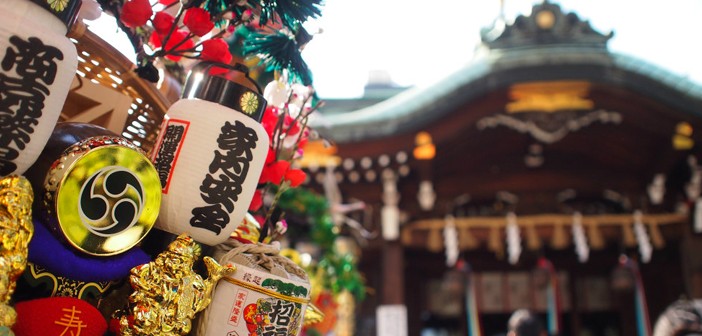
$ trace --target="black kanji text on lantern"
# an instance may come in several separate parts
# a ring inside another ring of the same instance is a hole
[[[200,187],[201,197],[208,205],[193,209],[190,224],[194,227],[206,229],[218,234],[229,224],[229,215],[235,210],[235,205],[242,190],[242,186],[248,174],[250,162],[253,158],[252,150],[256,148],[258,137],[255,131],[239,121],[234,121],[234,124],[226,121],[217,139],[218,149],[214,151],[214,158],[209,166],[209,173],[205,177]]]
[[[19,150],[23,150],[34,132],[34,127],[38,124],[41,117],[45,99],[50,93],[48,86],[54,83],[57,71],[57,60],[63,60],[63,54],[60,49],[44,44],[39,38],[29,37],[26,41],[16,35],[9,38],[10,45],[6,50],[5,55],[0,64],[3,70],[0,74],[0,175],[7,175],[17,169],[17,165],[14,161],[19,155]],[[7,73],[13,70],[16,75],[11,76]],[[14,148],[10,146],[14,144]]]
[[[173,166],[176,153],[179,147],[185,131],[185,126],[176,124],[172,124],[167,126],[163,139],[156,158],[154,161],[155,168],[157,169],[162,188],[167,189],[168,184]]]

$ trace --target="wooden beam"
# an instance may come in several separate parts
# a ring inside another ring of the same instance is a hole
[[[520,228],[522,237],[527,248],[533,250],[538,249],[544,244],[548,244],[555,249],[562,249],[571,245],[572,237],[571,230],[573,215],[551,214],[521,216],[517,218],[517,224]],[[505,228],[507,221],[505,217],[465,217],[453,219],[459,234],[461,250],[473,250],[483,247],[500,254],[504,247]],[[605,248],[607,243],[619,239],[626,247],[632,247],[637,245],[633,228],[634,216],[626,214],[582,216],[582,223],[590,248],[597,250]],[[646,228],[653,248],[660,249],[666,245],[666,239],[680,238],[680,224],[688,221],[687,215],[671,213],[668,214],[650,214],[642,216],[642,221]],[[445,222],[443,218],[415,220],[403,228],[401,234],[403,245],[437,250],[443,248],[443,242],[429,239],[444,228]]]
[[[540,214],[540,215],[518,216],[518,225],[570,225],[573,220],[573,215],[551,214]],[[624,225],[633,223],[634,219],[633,215],[627,214],[622,215],[618,214],[611,214],[609,215],[586,215],[582,216],[582,223],[587,226],[592,225],[602,226],[603,225]],[[503,217],[465,217],[463,218],[455,218],[454,222],[457,228],[464,227],[489,228],[496,227],[502,227],[506,225],[506,219]],[[687,221],[687,215],[681,214],[646,214],[641,217],[644,224],[655,224],[662,225],[679,223],[683,223]],[[445,221],[443,218],[419,220],[408,225],[407,229],[436,229],[443,228]]]

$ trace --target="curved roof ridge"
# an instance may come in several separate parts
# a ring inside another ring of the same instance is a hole
[[[565,46],[564,45],[532,48],[516,48],[508,50],[493,50],[485,56],[477,58],[444,78],[424,86],[411,88],[377,104],[354,111],[318,117],[310,121],[310,125],[338,142],[351,142],[392,135],[417,128],[449,112],[453,108],[490,91],[516,83],[533,80],[552,80],[575,79],[572,73],[565,75],[558,70],[548,75],[541,73],[537,76],[510,76],[510,71],[550,66],[573,67],[597,66],[603,70],[599,74],[580,69],[579,78],[629,87],[643,94],[653,96],[684,111],[698,115],[702,112],[702,86],[687,78],[633,56],[616,53],[596,48]],[[681,95],[690,100],[683,102],[679,99]],[[651,86],[650,81],[661,84]],[[640,81],[640,76],[650,80]]]
[[[636,72],[653,78],[666,85],[694,98],[702,99],[702,83],[691,80],[689,77],[675,73],[661,66],[629,54],[612,52],[611,55],[615,65],[620,68]]]

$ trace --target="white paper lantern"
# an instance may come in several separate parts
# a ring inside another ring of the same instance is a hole
[[[175,234],[187,233],[199,242],[213,246],[225,241],[244,218],[256,188],[269,149],[269,136],[259,121],[267,104],[261,95],[245,86],[218,76],[210,76],[207,71],[214,64],[202,63],[194,68],[187,81],[182,98],[171,106],[162,125],[161,134],[153,153],[154,163],[160,175],[163,195],[160,213],[156,227]],[[230,66],[216,65],[231,70],[245,69]]]
[[[65,36],[70,25],[74,21],[82,0],[56,1],[52,7],[47,1],[11,0],[1,0],[0,8],[0,177],[12,174],[22,174],[35,162],[49,138],[60,114],[77,68],[77,54],[74,44]]]

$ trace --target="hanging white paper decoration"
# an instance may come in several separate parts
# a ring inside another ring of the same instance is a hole
[[[457,260],[459,254],[458,241],[458,237],[457,230],[455,224],[453,215],[448,215],[445,217],[444,238],[444,242],[446,257],[446,263],[448,267],[453,267]]]
[[[578,257],[579,262],[584,263],[588,261],[589,255],[590,250],[584,230],[582,223],[582,216],[579,212],[575,212],[573,216],[573,220],[572,229],[573,239],[575,247],[575,251]]]
[[[520,232],[520,230],[517,224],[517,216],[513,212],[507,213],[506,237],[508,260],[510,264],[516,264],[520,257],[522,250]]]
[[[647,263],[651,260],[652,252],[652,247],[649,235],[646,231],[642,218],[642,213],[639,209],[634,212],[634,232],[637,242],[639,246],[639,250],[643,263]]]
[[[436,198],[436,194],[433,189],[432,181],[428,180],[424,180],[420,182],[419,189],[417,196],[418,201],[421,209],[425,211],[431,210],[434,206]]]
[[[702,198],[698,198],[695,203],[694,220],[693,229],[695,233],[699,233],[702,232]]]
[[[652,204],[657,205],[662,203],[666,190],[665,186],[666,176],[663,174],[656,174],[653,180],[649,186],[647,192]]]

